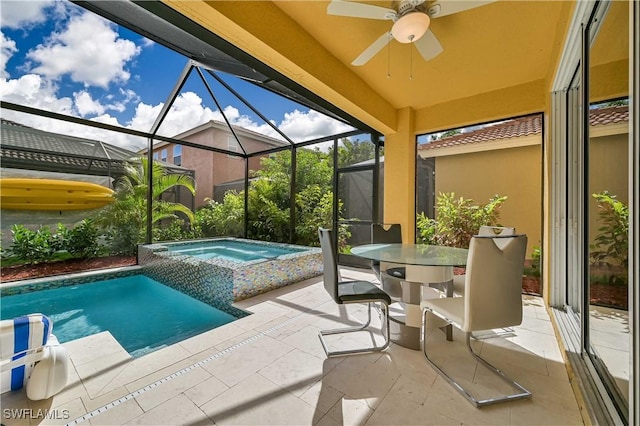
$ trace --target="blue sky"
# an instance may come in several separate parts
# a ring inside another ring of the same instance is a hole
[[[187,62],[186,58],[129,30],[118,26],[78,6],[63,0],[27,1],[0,1],[0,62],[0,94],[2,100],[148,132]],[[256,107],[293,140],[308,140],[349,130],[348,126],[235,78],[223,75],[225,81]],[[160,133],[166,136],[173,136],[212,119],[223,119],[197,75],[193,72],[161,128]],[[106,135],[100,130],[3,110],[2,117],[44,130],[101,140],[132,149],[140,148],[146,142],[122,135]],[[277,133],[210,77],[208,81],[228,117],[232,123],[277,138]]]

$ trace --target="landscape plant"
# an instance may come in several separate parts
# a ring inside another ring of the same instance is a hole
[[[76,258],[87,258],[96,257],[104,250],[99,241],[99,231],[90,220],[85,219],[69,230],[64,224],[59,223],[53,233],[48,226],[41,226],[35,230],[28,229],[26,226],[17,224],[12,227],[12,242],[7,254],[8,258],[3,259],[3,263],[7,264],[5,260],[12,259],[7,263],[22,264],[31,264]]]
[[[200,236],[205,237],[214,237],[223,236],[242,237],[244,234],[244,195],[235,191],[229,191],[224,194],[223,202],[217,202],[214,200],[206,199],[206,205],[196,211],[194,228],[196,228]]]
[[[65,250],[75,258],[91,258],[99,256],[103,252],[104,248],[99,243],[100,232],[91,219],[84,219],[73,227],[64,231],[64,236],[62,240],[62,249]],[[58,234],[60,235],[60,224]]]
[[[593,194],[598,206],[598,215],[601,225],[598,229],[598,234],[595,236],[594,241],[590,246],[590,257],[592,264],[596,265],[601,264],[606,264],[616,266],[621,268],[621,273],[611,275],[610,280],[611,283],[625,285],[628,283],[628,244],[629,210],[628,206],[607,191],[600,192],[602,193]]]
[[[36,230],[32,230],[23,225],[15,224],[12,228],[12,243],[8,251],[13,258],[20,259],[23,263],[30,264],[51,261],[59,250],[59,240],[55,234],[51,232],[50,228],[46,226],[41,226]]]
[[[455,196],[455,192],[439,194],[436,201],[436,219],[429,218],[423,213],[417,214],[418,241],[422,243],[464,248],[468,248],[472,236],[478,233],[480,226],[498,226],[500,208],[508,196],[495,195],[484,205],[477,204],[474,200]]]
[[[319,226],[331,227],[333,216],[333,150],[324,153],[318,149],[301,148],[296,151],[295,208],[295,236],[291,241],[291,151],[280,151],[262,159],[260,170],[252,171],[248,195],[248,237],[264,241],[291,242],[302,245],[315,246],[319,245],[317,230]],[[226,193],[223,202],[210,201],[196,212],[195,228],[205,237],[230,235],[241,236],[244,232],[244,191],[239,192],[231,191]],[[338,156],[342,164],[349,165],[372,158],[375,146],[369,141],[359,141],[341,140],[342,144],[338,148]],[[349,233],[347,226],[340,226],[338,233],[338,246],[345,249]],[[343,203],[339,200],[338,208],[341,212]]]
[[[525,264],[524,274],[530,276],[536,277],[540,277],[541,273],[541,247],[538,245],[534,245],[532,253],[531,262],[527,267]]]
[[[125,175],[115,184],[114,200],[97,215],[96,222],[102,227],[111,245],[112,254],[130,255],[135,254],[138,244],[145,241],[147,221],[148,160],[144,157],[126,164]],[[192,177],[186,174],[170,173],[159,162],[153,161],[152,166],[152,185],[151,189],[152,207],[152,214],[151,221],[152,225],[162,223],[164,227],[176,220],[186,218],[190,224],[194,222],[194,213],[185,205],[160,199],[162,194],[176,187],[184,187],[195,196],[195,183]]]

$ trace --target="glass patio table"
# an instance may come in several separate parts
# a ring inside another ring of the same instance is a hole
[[[401,282],[401,295],[390,307],[391,340],[398,344],[408,348],[420,350],[420,338],[421,316],[420,303],[423,298],[434,297],[433,290],[429,293],[424,287],[432,287],[439,288],[446,297],[453,297],[453,267],[465,267],[469,250],[455,247],[420,244],[398,244],[369,244],[352,247],[350,252],[355,256],[375,261],[390,263],[404,266],[406,270],[405,277]],[[446,328],[447,339],[452,340],[451,327]]]

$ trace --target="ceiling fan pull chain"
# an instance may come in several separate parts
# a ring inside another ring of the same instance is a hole
[[[389,78],[391,77],[390,72],[390,49],[391,43],[388,43],[387,46],[387,78]]]
[[[413,43],[414,35],[410,36],[410,41],[411,41],[409,45],[410,53],[410,80],[414,79],[413,78]]]

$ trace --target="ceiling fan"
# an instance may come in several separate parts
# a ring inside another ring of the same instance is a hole
[[[474,0],[470,1],[452,0],[444,0],[432,2],[426,6],[427,0],[403,0],[399,2],[397,9],[393,9],[357,2],[342,0],[332,0],[327,9],[327,14],[360,18],[394,21],[391,29],[376,40],[353,61],[351,65],[358,66],[364,65],[393,39],[401,43],[413,43],[423,58],[429,60],[435,57],[443,51],[441,44],[429,28],[430,20],[482,6],[491,3],[497,0]]]

